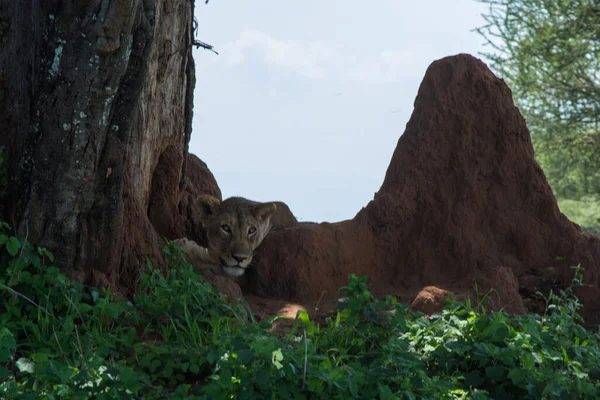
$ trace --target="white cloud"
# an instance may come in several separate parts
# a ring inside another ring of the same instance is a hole
[[[237,65],[248,62],[248,56],[257,54],[268,64],[294,73],[298,76],[315,80],[320,80],[333,77],[344,77],[357,81],[369,83],[392,83],[414,78],[414,74],[422,74],[424,60],[418,58],[416,52],[386,49],[377,54],[367,54],[364,59],[357,59],[355,55],[342,54],[323,42],[310,42],[295,40],[283,40],[274,38],[266,33],[255,30],[244,30],[236,40],[223,46],[222,55],[226,63],[230,65]]]
[[[292,40],[278,40],[265,33],[253,30],[246,30],[241,33],[239,38],[233,42],[225,45],[223,52],[228,63],[234,65],[244,62],[249,51],[258,50],[262,55],[267,63],[292,71],[298,75],[311,79],[324,79],[327,74],[327,67],[333,57],[333,52],[324,42],[304,42]]]
[[[393,83],[411,79],[414,73],[422,69],[420,65],[422,60],[418,60],[415,53],[407,51],[399,51],[387,49],[380,52],[378,57],[373,60],[365,60],[348,69],[348,76],[353,79],[365,82],[378,83]]]

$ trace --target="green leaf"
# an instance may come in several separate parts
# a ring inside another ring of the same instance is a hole
[[[354,380],[350,379],[349,382],[349,390],[352,396],[356,398],[358,397],[358,387],[357,383]]]
[[[48,354],[44,353],[36,353],[32,356],[32,360],[37,364],[47,364],[49,360]]]
[[[16,349],[16,340],[15,338],[10,331],[6,328],[2,328],[1,330],[0,328],[0,348],[6,348],[10,350],[12,350]]]
[[[59,362],[53,361],[53,367],[57,370],[56,374],[59,378],[59,382],[65,384],[70,381],[76,374],[77,373],[76,369],[72,368],[65,364]]]
[[[409,400],[416,400],[416,398],[414,394],[412,392],[408,391],[404,391],[403,395],[404,394]]]
[[[475,370],[467,374],[464,378],[464,385],[468,387],[478,387],[483,384],[484,380],[479,371]]]
[[[157,359],[153,359],[150,365],[150,368],[151,372],[155,372],[160,368],[162,364],[161,360]]]
[[[8,240],[8,236],[4,234],[0,234],[0,245],[4,245]]]
[[[310,324],[310,318],[307,311],[305,310],[299,310],[297,316],[304,324]]]
[[[189,368],[190,364],[189,362],[185,362],[180,365],[180,369],[184,372],[187,372],[188,368]]]
[[[0,348],[0,363],[5,363],[12,359],[12,354],[10,350],[6,348]]]
[[[309,313],[305,310],[300,310],[299,312],[298,310],[297,318],[301,320],[305,326],[307,335],[312,336],[314,333],[316,328],[314,323],[310,321]]]
[[[485,368],[486,376],[491,379],[497,381],[499,381],[503,379],[505,375],[505,368],[501,366],[490,366]]]
[[[523,369],[519,368],[515,368],[511,370],[510,371],[508,375],[508,376],[512,383],[517,386],[521,386],[525,381],[526,383],[527,375],[527,371]]]
[[[212,365],[220,358],[219,355],[219,351],[216,349],[212,349],[208,352],[207,357],[207,361]]]
[[[378,387],[379,399],[382,400],[396,400],[398,399],[393,393],[389,387],[380,383],[378,383]]]
[[[535,365],[535,361],[533,356],[530,352],[525,352],[521,354],[521,361],[523,368],[528,369],[533,369]]]
[[[189,371],[194,374],[198,374],[200,370],[199,364],[193,363],[191,365],[190,363]]]
[[[135,372],[133,368],[129,367],[123,367],[119,373],[119,377],[122,383],[127,387],[127,386],[131,386],[136,383],[137,383],[137,377]]]
[[[249,364],[253,357],[253,354],[250,350],[247,349],[238,351],[238,361],[242,364],[247,365],[245,364]]]
[[[257,369],[259,370],[254,370],[253,374],[254,376],[255,382],[259,387],[263,388],[263,389],[268,387],[269,385],[269,376],[268,372],[264,369]]]
[[[335,368],[330,372],[329,377],[329,381],[334,383],[337,382],[343,381],[346,376],[346,374],[343,369],[338,367],[339,368]]]
[[[266,320],[261,320],[258,325],[260,329],[264,330],[268,330],[272,328],[272,324],[270,321]]]
[[[231,377],[232,379],[232,373],[230,368],[226,366],[224,366],[221,371],[221,373],[219,377],[218,382],[221,387],[228,388],[232,386]]]
[[[565,348],[561,346],[561,348],[563,355],[565,363],[568,364],[570,363],[569,358],[569,357]]]
[[[18,252],[21,247],[21,243],[18,238],[14,237],[11,237],[6,244],[7,251],[8,251],[10,255],[14,257]]]
[[[46,249],[41,247],[39,248],[38,249],[38,253],[39,255],[48,257],[48,259],[52,262],[54,262],[54,257],[52,253]]]

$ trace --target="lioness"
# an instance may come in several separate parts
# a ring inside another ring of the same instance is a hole
[[[186,238],[174,240],[176,244],[182,247],[187,259],[198,272],[207,275],[228,275],[234,277],[242,276],[251,263],[255,250],[272,228],[281,228],[299,223],[286,205],[280,202],[272,202],[262,203],[253,201],[240,197],[232,197],[221,202],[215,197],[208,195],[202,195],[196,200],[202,205],[204,222],[207,229],[208,248],[201,247],[195,242]]]

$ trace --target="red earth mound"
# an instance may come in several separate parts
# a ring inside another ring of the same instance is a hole
[[[423,288],[412,301],[409,308],[413,311],[420,311],[427,315],[430,315],[442,311],[445,305],[445,300],[452,297],[451,293],[443,289],[438,288],[434,286],[428,286]]]
[[[148,215],[152,224],[159,234],[173,239],[183,237],[187,237],[203,245],[207,244],[205,229],[202,223],[200,206],[195,200],[201,194],[209,194],[221,200],[221,192],[213,175],[203,161],[193,154],[188,154],[183,169],[183,179],[178,175],[181,170],[178,166],[183,162],[181,153],[172,147],[162,154],[153,175],[151,194],[148,209]]]
[[[561,213],[543,172],[534,159],[534,152],[526,122],[513,102],[510,89],[479,60],[469,55],[461,54],[436,61],[428,68],[415,100],[413,113],[397,145],[381,188],[372,201],[351,220],[336,223],[304,224],[269,234],[257,254],[258,263],[245,291],[256,296],[274,297],[291,301],[312,302],[336,298],[338,288],[346,284],[349,274],[368,275],[370,284],[376,294],[396,294],[413,297],[425,286],[434,286],[454,292],[470,293],[476,285],[481,290],[495,289],[493,307],[514,312],[539,311],[527,298],[538,290],[569,284],[574,274],[570,266],[580,264],[584,267],[586,288],[577,291],[584,305],[583,314],[589,323],[600,323],[600,240],[584,232]]]

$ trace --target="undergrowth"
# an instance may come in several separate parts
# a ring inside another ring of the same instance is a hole
[[[543,315],[513,316],[498,312],[487,313],[467,304],[449,302],[444,311],[428,318],[420,314],[410,313],[392,297],[378,300],[367,289],[366,278],[351,275],[348,285],[340,289],[342,297],[337,314],[321,325],[315,324],[304,310],[299,313],[292,330],[283,339],[269,333],[272,321],[256,322],[245,303],[232,304],[181,261],[178,249],[171,243],[164,250],[172,266],[165,276],[150,267],[142,274],[138,293],[129,301],[118,301],[109,291],[84,287],[67,279],[53,265],[52,253],[11,236],[8,224],[0,225],[0,399],[172,399],[195,398],[224,399],[350,399],[595,399],[600,387],[600,348],[597,335],[579,326],[578,302],[571,289],[546,296],[547,312]],[[574,284],[581,284],[581,270],[576,268]]]

